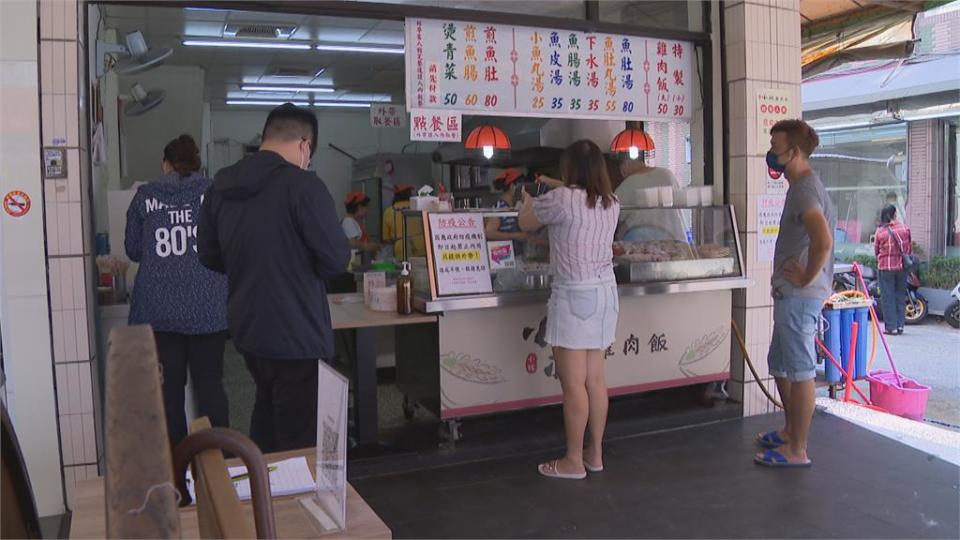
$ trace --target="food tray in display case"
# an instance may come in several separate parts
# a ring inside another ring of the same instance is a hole
[[[638,242],[619,241],[614,243],[615,271],[620,282],[637,282],[666,281],[726,277],[738,275],[737,262],[733,248],[716,244],[704,244],[698,245],[676,240],[654,240]]]

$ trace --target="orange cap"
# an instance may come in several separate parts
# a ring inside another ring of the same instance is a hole
[[[505,185],[508,186],[515,182],[523,176],[522,172],[516,168],[510,168],[503,171],[495,180],[502,180]]]
[[[350,204],[359,203],[369,198],[362,192],[348,192],[345,198],[345,204]]]

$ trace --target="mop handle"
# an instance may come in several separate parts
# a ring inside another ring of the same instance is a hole
[[[846,385],[845,392],[844,401],[850,402],[851,389],[854,385],[856,348],[859,326],[857,322],[852,322],[851,327],[850,342],[848,352],[847,370],[845,374]]]
[[[841,373],[846,378],[847,376],[847,372],[834,357],[819,338],[815,338],[817,344],[831,362]],[[860,397],[868,404],[872,405],[872,403],[856,385],[851,385],[853,390],[857,392]]]
[[[853,262],[853,268],[857,276],[861,286],[864,290],[864,294],[869,302],[869,308],[873,324],[880,337],[882,343],[893,371],[899,387],[903,386],[899,372],[896,366],[895,362],[884,334],[879,328],[878,318],[868,289],[863,278],[860,266],[858,262]]]

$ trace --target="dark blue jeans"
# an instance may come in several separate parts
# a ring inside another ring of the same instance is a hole
[[[902,271],[879,271],[881,304],[885,329],[891,331],[904,328],[905,322],[906,275],[906,273]]]

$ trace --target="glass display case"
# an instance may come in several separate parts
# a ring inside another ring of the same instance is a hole
[[[499,296],[532,291],[548,290],[551,284],[550,267],[550,248],[546,229],[533,233],[521,233],[517,223],[518,211],[509,209],[488,209],[438,213],[407,211],[404,216],[405,230],[415,234],[405,235],[405,251],[410,254],[415,293],[429,299],[483,295]],[[620,285],[686,282],[742,277],[742,262],[735,217],[731,206],[685,208],[622,208],[610,256]]]
[[[742,276],[739,242],[731,206],[686,208],[622,208],[612,252],[618,283],[641,283],[738,277]]]

